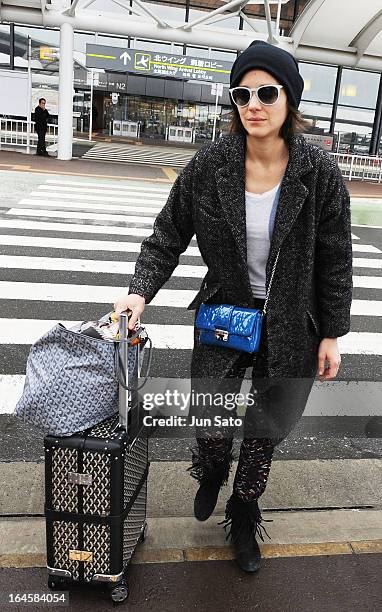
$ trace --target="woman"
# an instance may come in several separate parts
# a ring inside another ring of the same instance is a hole
[[[226,507],[225,528],[229,524],[237,562],[244,571],[253,572],[259,568],[260,551],[254,535],[262,536],[263,522],[257,501],[265,489],[275,446],[286,436],[302,414],[318,368],[321,381],[335,378],[341,361],[336,338],[349,332],[352,288],[352,256],[349,195],[335,161],[324,151],[307,143],[304,138],[296,133],[300,120],[298,110],[304,85],[296,61],[288,52],[261,41],[255,41],[235,60],[230,77],[233,116],[232,133],[198,152],[176,179],[166,204],[155,220],[153,234],[143,241],[128,294],[113,305],[118,314],[127,309],[132,310],[131,327],[160,288],[169,278],[194,234],[208,271],[200,290],[188,308],[197,310],[202,302],[262,309],[269,292],[259,351],[252,354],[228,348],[202,344],[195,328],[191,372],[192,380],[206,379],[226,390],[238,391],[247,367],[252,367],[252,390],[257,402],[246,410],[245,430],[231,496]],[[197,436],[197,446],[194,450],[191,473],[200,482],[193,509],[198,520],[205,520],[213,513],[221,485],[226,483],[232,461],[232,434],[218,431]]]

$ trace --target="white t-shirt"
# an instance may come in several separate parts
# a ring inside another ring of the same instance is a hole
[[[273,189],[262,194],[256,194],[245,191],[246,209],[247,261],[250,281],[252,290],[254,297],[265,299],[266,295],[265,285],[266,275],[266,266],[268,258],[274,223],[275,216],[278,202],[281,183],[281,180]]]

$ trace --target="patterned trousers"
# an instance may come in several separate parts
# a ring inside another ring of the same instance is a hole
[[[265,489],[271,466],[274,449],[279,440],[275,438],[246,436],[244,432],[243,440],[241,444],[239,458],[233,486],[234,493],[244,501],[249,501],[257,499],[261,496]],[[197,447],[193,447],[193,472],[191,469],[191,475],[200,480],[204,476],[211,474],[215,471],[222,473],[220,468],[224,465],[231,465],[233,458],[232,452],[233,436],[216,430],[213,434],[203,430],[203,434],[196,437]],[[259,349],[256,354],[242,353],[238,359],[224,377],[223,386],[226,392],[232,391],[234,386],[236,393],[240,388],[241,382],[248,367],[253,367],[252,374],[252,379],[260,380],[267,377],[267,349],[265,325],[263,325],[263,332]],[[256,308],[262,308],[264,300],[256,300]],[[236,409],[231,412],[234,417],[237,413]],[[247,406],[247,412],[251,409]]]

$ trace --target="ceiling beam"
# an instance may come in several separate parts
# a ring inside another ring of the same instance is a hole
[[[299,46],[304,34],[310,23],[318,11],[321,7],[327,0],[310,0],[301,14],[298,18],[290,31],[289,35],[293,40],[295,49]]]
[[[247,48],[254,38],[261,40],[267,40],[267,34],[248,31],[237,31],[213,27],[194,28],[190,31],[171,26],[164,29],[157,24],[149,21],[132,17],[121,19],[121,15],[111,13],[99,15],[96,11],[82,10],[78,6],[74,17],[53,10],[41,12],[40,10],[1,4],[2,13],[1,17],[4,22],[58,28],[64,23],[70,23],[76,31],[99,32],[106,34],[121,36],[128,36],[195,46],[218,48],[235,51],[241,51]],[[295,41],[289,37],[278,37],[279,46],[294,55],[297,60],[326,64],[330,64],[382,72],[382,57],[365,52],[361,58],[358,57],[356,48],[346,49],[325,48],[319,42],[315,45],[300,44],[295,50]]]
[[[370,45],[377,35],[381,32],[382,28],[382,10],[380,10],[359,32],[350,43],[349,47],[350,46],[355,47],[357,50],[359,62],[363,56]]]

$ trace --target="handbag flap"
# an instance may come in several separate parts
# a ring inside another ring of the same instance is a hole
[[[219,329],[225,330],[235,335],[244,336],[248,337],[252,334],[255,326],[261,316],[261,311],[254,309],[249,310],[244,308],[223,304],[219,305],[213,304],[209,305],[201,304],[195,323],[196,327],[201,330],[212,331]]]
[[[255,327],[261,317],[261,311],[256,309],[249,310],[244,308],[237,307],[233,310],[231,320],[230,327],[232,331],[235,335],[244,336],[248,337],[252,335]]]
[[[216,328],[223,329],[228,331],[232,312],[235,306],[222,304],[201,304],[195,323],[197,328],[208,331],[215,331]]]

